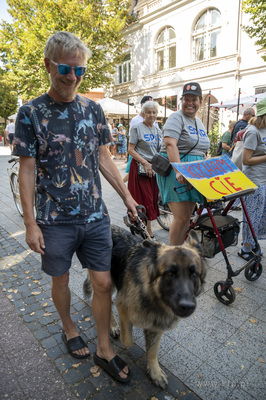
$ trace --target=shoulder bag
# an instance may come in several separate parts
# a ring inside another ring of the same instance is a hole
[[[169,175],[172,169],[171,163],[169,162],[168,158],[167,158],[159,153],[158,153],[153,156],[153,157],[151,161],[153,170],[159,175],[165,177]],[[196,120],[195,120],[197,135],[197,141],[195,145],[180,158],[180,160],[181,160],[193,150],[197,145],[199,141],[199,137]],[[158,146],[159,144],[159,138],[158,140]]]
[[[147,176],[147,174],[146,174],[144,166],[139,162],[137,162],[137,171],[138,175],[143,176]]]

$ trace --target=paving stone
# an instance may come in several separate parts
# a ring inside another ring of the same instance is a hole
[[[39,329],[33,332],[36,339],[39,340],[40,340],[50,337],[50,332],[46,329],[42,328],[44,327],[39,326]]]
[[[47,338],[46,338],[42,340],[41,341],[42,346],[46,349],[50,349],[55,347],[56,345],[57,347],[57,341],[53,338],[55,337],[49,337]]]
[[[168,380],[167,391],[168,392],[175,397],[186,390],[186,386],[178,379],[173,375],[168,372],[167,375]]]
[[[78,394],[78,395],[81,400],[84,399],[84,400],[90,398],[95,394],[96,394],[96,387],[91,383],[89,379],[85,380],[83,380],[83,381],[75,385],[74,388],[75,393]]]
[[[73,385],[76,383],[80,382],[82,379],[82,377],[81,372],[80,374],[78,370],[71,368],[73,369],[67,370],[64,374],[64,379],[69,383]]]
[[[69,356],[65,355],[64,355],[60,358],[55,360],[55,363],[57,367],[60,371],[60,372],[64,372],[68,369],[72,368],[73,363]]]
[[[139,346],[134,345],[129,349],[128,350],[128,354],[132,359],[132,360],[136,361],[137,360],[143,356],[143,350],[138,347]]]
[[[48,349],[46,349],[46,352],[49,357],[53,359],[56,359],[60,357],[64,354],[60,347],[59,346],[55,346],[55,347]]]

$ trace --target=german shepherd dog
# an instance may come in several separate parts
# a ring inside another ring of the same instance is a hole
[[[113,249],[112,253],[111,270],[112,279],[117,292],[115,300],[119,316],[120,325],[120,335],[121,343],[128,348],[133,345],[132,329],[133,325],[144,330],[146,345],[147,369],[149,375],[153,382],[164,389],[168,381],[166,375],[159,366],[157,353],[162,335],[165,331],[174,328],[180,317],[189,317],[196,309],[196,297],[200,293],[206,273],[206,266],[200,251],[199,243],[195,233],[190,234],[187,242],[181,246],[171,246],[143,239],[138,236],[134,236],[123,228],[112,226]],[[111,335],[116,337],[119,330],[114,315],[111,317]],[[91,285],[88,277],[84,283],[84,295],[91,295]]]

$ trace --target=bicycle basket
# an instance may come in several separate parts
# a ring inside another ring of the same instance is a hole
[[[221,249],[217,238],[211,221],[208,215],[204,215],[199,218],[196,229],[201,231],[201,241],[203,256],[207,258],[212,258],[221,251]],[[229,215],[223,216],[220,214],[213,216],[222,241],[225,248],[237,245],[238,241],[238,237],[240,230],[240,225],[239,220]]]

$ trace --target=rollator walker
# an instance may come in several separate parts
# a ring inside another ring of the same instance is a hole
[[[235,291],[232,286],[233,284],[233,278],[239,275],[243,271],[247,280],[254,281],[258,279],[262,273],[261,254],[261,250],[245,205],[243,197],[254,193],[256,187],[232,162],[227,155],[207,160],[189,163],[173,164],[179,171],[189,182],[193,186],[204,196],[204,201],[199,206],[191,221],[189,228],[185,236],[184,241],[192,229],[197,230],[201,232],[201,241],[203,256],[211,258],[221,251],[225,260],[227,271],[227,279],[219,281],[214,285],[214,293],[218,300],[225,305],[229,305],[235,301]],[[230,246],[237,245],[240,228],[240,223],[238,219],[228,214],[230,210],[237,198],[239,198],[255,243],[255,247],[253,250],[253,257],[237,270],[233,270],[232,266],[229,261],[227,253],[225,249]],[[226,188],[233,193],[221,195],[222,192],[220,188],[218,198],[215,199],[215,190],[213,190],[218,183],[221,188]],[[216,206],[222,202],[228,202],[224,209]],[[204,209],[208,212],[203,213]]]

